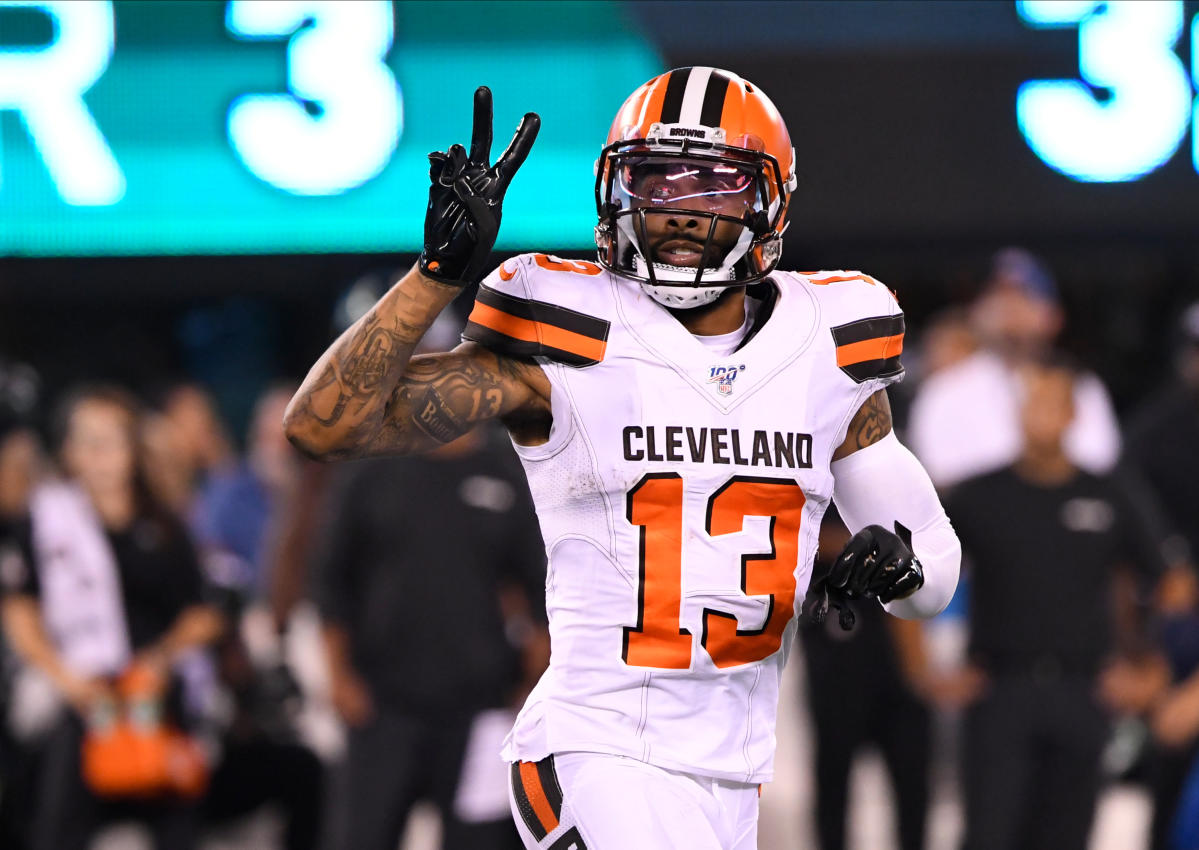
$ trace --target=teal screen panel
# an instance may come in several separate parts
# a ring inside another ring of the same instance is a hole
[[[427,193],[427,153],[470,140],[473,90],[486,83],[494,94],[496,158],[526,110],[541,113],[542,131],[505,202],[499,247],[586,248],[594,225],[593,166],[615,112],[632,89],[664,69],[661,57],[633,26],[620,2],[348,2],[344,0],[234,0],[230,2],[17,2],[0,0],[0,254],[32,256],[390,252],[418,252]]]

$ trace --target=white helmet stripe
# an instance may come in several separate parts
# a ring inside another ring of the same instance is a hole
[[[709,81],[714,69],[700,66],[691,69],[685,89],[678,123],[683,125],[696,126],[700,124],[703,104]]]

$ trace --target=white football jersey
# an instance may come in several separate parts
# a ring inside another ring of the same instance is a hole
[[[545,445],[516,448],[525,468],[548,552],[546,599],[552,646],[551,665],[528,699],[503,750],[506,760],[537,761],[552,753],[587,751],[624,755],[672,769],[752,783],[771,780],[780,679],[816,553],[820,523],[834,490],[830,461],[856,411],[870,394],[902,377],[903,318],[893,294],[878,282],[857,272],[773,273],[768,282],[749,288],[757,310],[747,337],[734,353],[718,358],[630,279],[607,272],[595,264],[530,253],[508,260],[483,282],[464,336],[500,353],[537,358],[552,385],[552,431]]]

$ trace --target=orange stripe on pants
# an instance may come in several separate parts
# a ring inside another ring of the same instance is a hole
[[[543,789],[535,763],[522,761],[519,765],[521,780],[525,793],[537,817],[547,834],[557,828],[559,822],[552,809]]]

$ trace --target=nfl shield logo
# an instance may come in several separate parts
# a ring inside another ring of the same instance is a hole
[[[708,384],[716,384],[717,391],[722,395],[729,395],[733,392],[734,382],[739,372],[745,370],[745,364],[725,366],[715,366],[710,368],[708,380]]]

